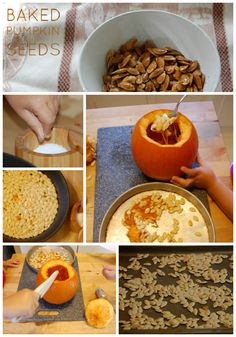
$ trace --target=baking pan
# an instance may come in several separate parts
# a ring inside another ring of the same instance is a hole
[[[61,252],[63,253],[66,250],[68,254],[68,259],[69,259],[68,263],[73,264],[75,259],[75,253],[73,249],[69,246],[54,246],[50,245],[52,246],[33,246],[28,252],[26,256],[26,261],[28,265],[34,272],[38,272],[39,269],[34,267],[30,264],[30,259],[33,254],[39,249],[51,250]]]
[[[152,258],[155,256],[160,256],[172,254],[208,253],[209,252],[213,254],[220,254],[233,255],[233,246],[178,246],[174,245],[162,246],[158,246],[144,245],[140,246],[128,245],[123,245],[119,247],[119,266],[126,267],[130,264],[129,258],[130,258],[139,254],[149,254],[149,257],[145,258],[145,262],[152,262]],[[122,334],[190,334],[194,333],[201,334],[211,334],[216,333],[229,334],[233,334],[233,329],[221,327],[214,329],[204,328],[206,329],[197,328],[187,329],[180,326],[175,328],[171,327],[166,329],[152,330],[123,330],[120,326],[119,333]],[[164,310],[168,310],[179,315],[183,313],[189,316],[189,312],[180,306],[177,307],[177,304],[168,303],[164,308]],[[233,277],[233,270],[229,268],[228,260],[224,259],[220,266],[222,268],[227,268],[229,275]],[[168,284],[174,280],[171,276],[163,276],[160,281],[161,284]],[[119,311],[119,320],[125,320],[129,317],[126,313],[127,307],[125,311]],[[161,317],[151,309],[149,310],[145,310],[151,317],[151,310],[155,317]],[[119,286],[121,286],[127,281],[120,277],[119,282]],[[148,267],[151,271],[155,271],[158,265],[153,265]],[[132,275],[136,276],[140,275],[140,271],[131,271]],[[227,288],[228,286],[233,292],[233,283],[226,283]],[[218,284],[208,281],[207,283],[215,286]],[[232,313],[232,307],[225,311]],[[164,271],[169,267],[164,267]],[[215,309],[219,311],[223,309]],[[172,308],[176,305],[175,309]]]
[[[128,190],[115,200],[106,213],[104,217],[100,228],[99,237],[99,242],[106,242],[106,235],[109,223],[113,215],[120,206],[127,200],[133,196],[139,193],[148,191],[159,190],[176,193],[181,196],[185,198],[193,204],[199,211],[203,217],[205,221],[208,231],[209,238],[209,242],[215,242],[215,229],[213,223],[209,214],[205,207],[199,199],[193,194],[187,190],[177,186],[169,183],[164,183],[155,182],[151,183],[147,183],[136,186]]]
[[[3,152],[3,167],[13,167],[11,168],[20,167],[34,167],[34,165],[27,161],[21,158],[11,154]]]
[[[52,236],[61,228],[67,216],[70,204],[68,187],[66,181],[64,177],[60,171],[46,171],[42,170],[41,172],[48,176],[51,181],[55,187],[57,193],[58,201],[58,211],[55,218],[53,222],[47,230],[38,235],[34,237],[23,239],[17,239],[3,234],[3,242],[40,242],[48,240]]]

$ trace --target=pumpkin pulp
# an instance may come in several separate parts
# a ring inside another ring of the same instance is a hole
[[[63,266],[62,265],[58,265],[48,268],[47,273],[49,278],[55,271],[59,271],[59,273],[56,278],[55,280],[59,281],[63,281],[69,278],[69,275],[68,270]]]
[[[152,205],[152,201],[151,196],[146,196],[148,197],[143,198],[141,203],[139,202],[132,206],[132,207],[129,213],[126,210],[124,219],[125,225],[129,230],[127,234],[130,240],[130,242],[141,242],[140,234],[141,234],[138,228],[137,227],[135,220],[135,216],[139,216],[141,218],[145,220],[155,220],[157,215],[156,212],[150,213],[145,213],[146,208],[150,208]]]
[[[156,142],[157,142],[162,145],[176,144],[179,141],[179,137],[181,133],[180,130],[179,125],[177,121],[175,121],[164,131],[154,131],[151,129],[152,123],[149,124],[146,131],[147,132],[147,136]]]

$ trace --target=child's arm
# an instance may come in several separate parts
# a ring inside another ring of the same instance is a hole
[[[38,302],[39,296],[37,293],[32,290],[28,289],[22,289],[14,294],[3,299],[3,314],[4,320],[10,320],[14,318],[25,318],[32,317],[34,314],[38,306]]]
[[[193,186],[206,189],[208,193],[216,203],[229,218],[233,221],[233,192],[225,185],[223,183],[219,178],[215,176],[214,172],[199,159],[198,160],[200,166],[197,168],[191,169],[184,167],[180,169],[189,176],[185,179],[177,176],[172,177],[171,182],[175,184],[185,188]]]
[[[20,263],[20,261],[16,259],[9,259],[4,261],[3,262],[3,266],[6,267],[10,267],[14,268],[18,267],[18,266]]]
[[[218,178],[216,178],[216,180],[215,184],[209,187],[208,191],[209,195],[213,198],[216,203],[229,218],[233,221],[233,192]]]

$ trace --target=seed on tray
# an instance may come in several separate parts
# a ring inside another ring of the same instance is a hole
[[[205,75],[201,72],[198,60],[189,60],[177,50],[168,47],[158,48],[154,45],[152,41],[147,41],[143,44],[138,46],[138,40],[134,38],[125,43],[117,50],[112,49],[107,53],[106,57],[107,73],[103,76],[104,88],[105,91],[141,91],[145,92],[156,91],[184,91],[193,92],[202,91],[205,83]],[[128,74],[135,76],[136,80],[131,82],[126,79]]]
[[[150,257],[148,262],[142,260],[147,255],[141,254],[133,256],[129,270],[130,280],[122,282],[119,288],[119,294],[120,310],[124,312],[124,316],[126,320],[121,320],[120,323],[123,330],[145,330],[159,330],[181,326],[181,328],[192,329],[198,328],[202,329],[216,329],[220,327],[233,328],[233,316],[232,312],[233,304],[233,292],[227,283],[233,282],[233,277],[228,274],[230,269],[223,268],[222,263],[227,263],[228,267],[232,262],[232,257],[228,254],[210,253],[170,254]],[[139,265],[141,273],[137,271],[137,264]],[[158,262],[159,269],[154,265]],[[171,268],[172,272],[168,272]]]

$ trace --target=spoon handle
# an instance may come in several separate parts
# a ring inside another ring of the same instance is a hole
[[[171,112],[172,117],[176,117],[176,116],[178,109],[179,106],[182,101],[186,98],[187,94],[186,94],[184,95],[183,95],[176,105],[175,109]]]

